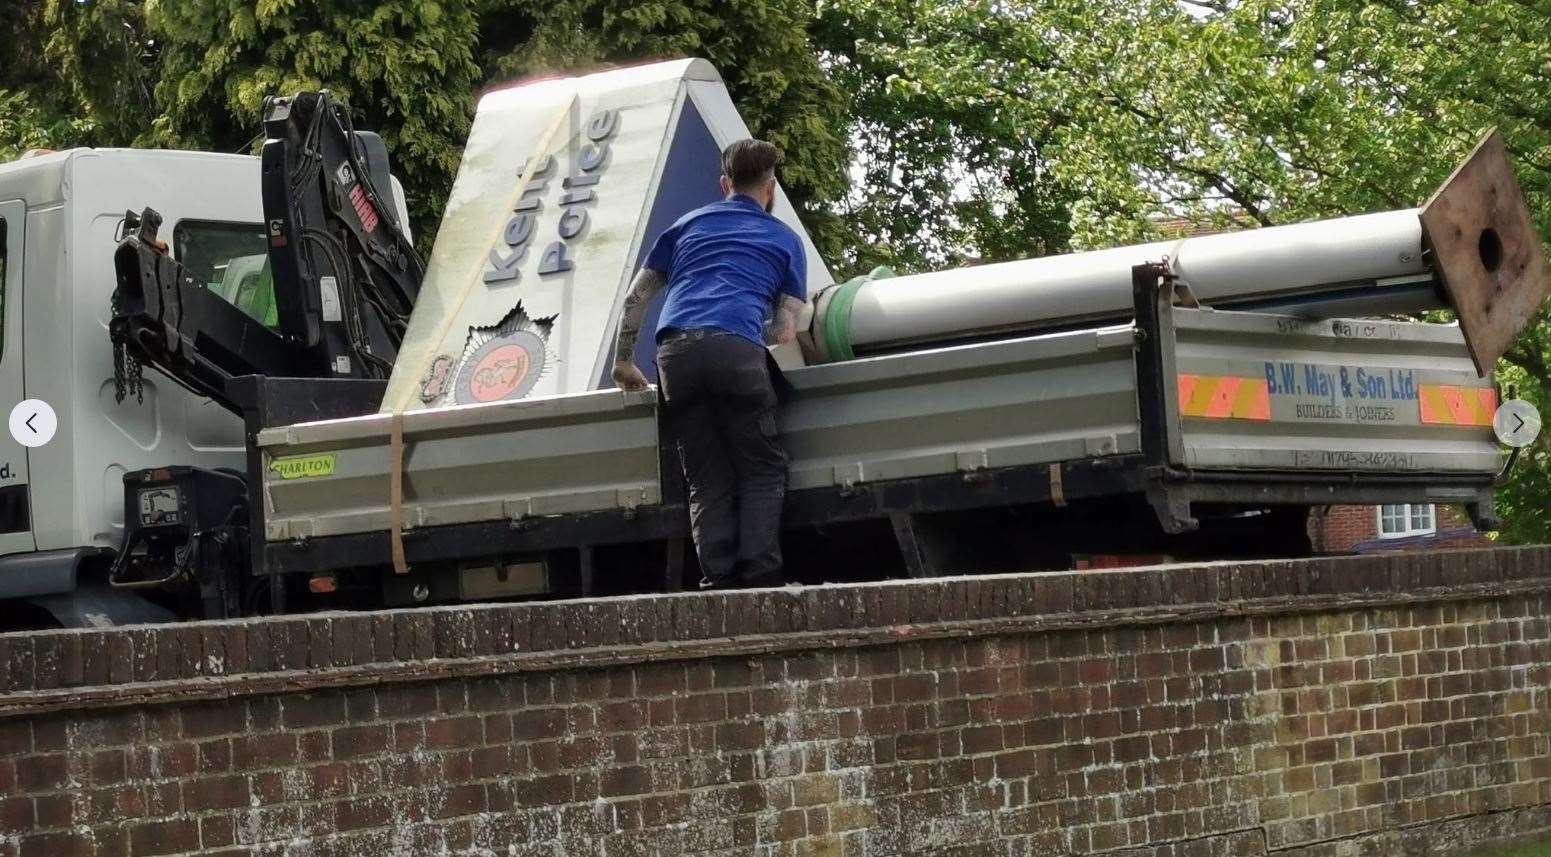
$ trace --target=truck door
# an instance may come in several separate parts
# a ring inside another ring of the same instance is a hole
[[[21,313],[25,216],[25,202],[18,200],[0,201],[0,415],[8,416],[13,406],[24,399],[23,378]],[[34,551],[35,547],[30,518],[27,450],[11,436],[8,429],[0,429],[0,555]]]

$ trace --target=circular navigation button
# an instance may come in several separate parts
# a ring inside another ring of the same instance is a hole
[[[42,400],[28,398],[14,406],[9,417],[9,426],[10,432],[16,441],[27,447],[39,447],[49,442],[54,436],[57,429],[57,417],[52,407]]]
[[[1499,440],[1510,447],[1526,447],[1535,440],[1541,427],[1541,418],[1535,406],[1524,399],[1513,399],[1503,403],[1496,411],[1493,421],[1493,428]]]

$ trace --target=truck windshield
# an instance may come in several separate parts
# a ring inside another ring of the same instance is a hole
[[[265,232],[261,224],[254,224],[183,220],[173,230],[175,257],[215,293],[270,329],[278,326]]]

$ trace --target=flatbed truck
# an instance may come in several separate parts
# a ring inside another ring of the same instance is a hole
[[[271,106],[265,157],[82,149],[0,165],[5,294],[0,388],[55,405],[60,431],[51,445],[12,451],[0,490],[26,499],[0,544],[0,597],[13,623],[81,624],[677,588],[695,580],[682,488],[657,393],[611,390],[606,367],[621,296],[648,242],[679,214],[715,197],[716,151],[748,132],[708,63],[684,60],[524,85],[485,95],[428,265],[405,250],[409,224],[383,154],[340,119],[328,135],[309,132],[327,100],[300,96]],[[1492,491],[1509,459],[1490,423],[1502,399],[1491,366],[1546,299],[1545,259],[1499,140],[1489,137],[1422,209],[907,277],[874,274],[835,284],[809,241],[811,304],[799,347],[775,352],[789,390],[779,424],[791,465],[783,538],[793,575],[810,584],[868,573],[926,574],[1069,567],[1074,554],[1167,554],[1185,559],[1306,554],[1308,508],[1334,503],[1461,503],[1481,527],[1493,526]],[[1455,324],[1398,320],[1396,311],[1453,308]],[[783,195],[774,213],[801,230]]]

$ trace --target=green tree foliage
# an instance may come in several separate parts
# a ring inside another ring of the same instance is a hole
[[[74,103],[93,127],[95,141],[109,146],[151,142],[140,138],[153,111],[152,88],[156,79],[154,65],[157,53],[142,0],[94,0],[90,3],[77,3],[72,0],[47,0],[33,5],[41,8],[47,36],[40,44],[48,71],[64,83]]]
[[[1085,200],[1073,223],[1082,244],[1103,243],[1147,234],[1151,217],[1164,211],[1210,215],[1234,206],[1264,224],[1419,204],[1489,125],[1503,126],[1543,229],[1551,224],[1544,150],[1551,127],[1551,102],[1539,92],[1545,83],[1544,46],[1551,33],[1551,19],[1511,0],[1380,3],[1339,0],[1221,2],[1203,6],[1161,1],[1093,0],[1053,27],[1075,34],[1058,49],[1062,97],[1053,106],[1073,119],[1062,127],[1059,172],[1082,184]]]
[[[1072,187],[1052,176],[1046,149],[1063,118],[1046,110],[1044,91],[1050,84],[1051,48],[1031,9],[984,3],[943,3],[936,0],[825,0],[814,28],[814,40],[825,56],[833,77],[854,99],[850,136],[853,148],[852,186],[837,208],[857,239],[845,256],[832,260],[853,273],[884,262],[902,269],[920,270],[977,260],[996,261],[1058,252],[1066,248]]]
[[[0,76],[0,161],[9,160],[30,149],[66,147],[92,142],[95,126],[77,107],[70,87],[45,58],[44,49],[49,33],[41,5],[31,0],[0,0]]]
[[[382,135],[406,184],[412,215],[424,234],[432,232],[457,165],[480,69],[474,59],[478,23],[472,3],[461,0],[313,3],[296,0],[47,0],[48,57],[70,83],[78,104],[109,144],[247,151],[260,129],[264,97],[326,86],[347,100],[358,122]]]
[[[17,41],[47,45],[47,62],[78,115],[94,130],[93,143],[245,151],[259,130],[264,96],[327,86],[348,101],[359,125],[382,134],[405,186],[422,241],[429,242],[458,164],[477,94],[485,88],[529,75],[568,72],[689,55],[705,56],[722,69],[750,127],[788,150],[784,174],[789,191],[826,248],[838,251],[844,234],[824,204],[844,191],[846,150],[842,135],[846,99],[824,73],[805,35],[812,8],[797,0],[721,4],[694,0],[640,3],[617,0],[343,0],[327,3],[281,0],[47,0],[26,30],[16,27]],[[41,116],[26,122],[28,140],[54,138],[36,130],[46,124]]]
[[[486,79],[496,81],[687,56],[704,57],[718,68],[751,131],[783,148],[786,158],[782,169],[783,185],[822,251],[838,255],[851,239],[826,204],[844,193],[847,150],[843,135],[847,111],[846,97],[821,67],[807,36],[814,7],[804,0],[750,0],[733,3],[698,0],[487,0],[481,19],[481,47]]]

